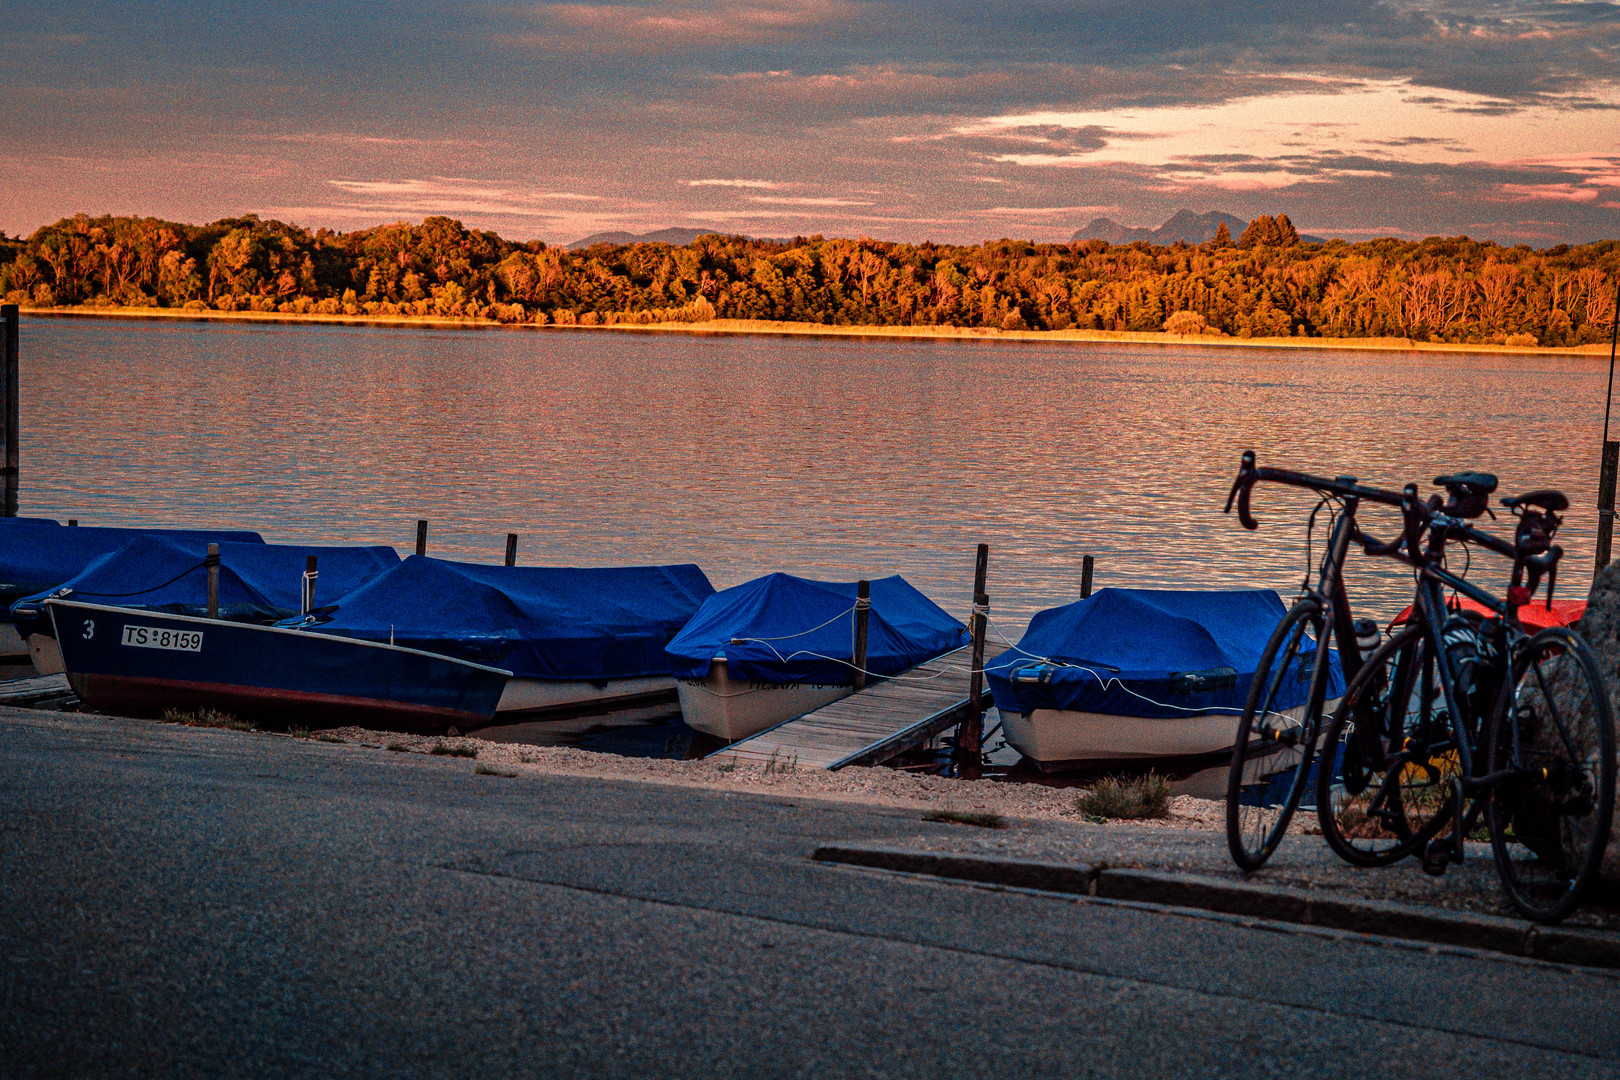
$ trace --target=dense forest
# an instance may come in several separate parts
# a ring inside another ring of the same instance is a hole
[[[579,250],[508,241],[441,216],[338,234],[249,216],[196,226],[145,218],[79,216],[44,227],[25,239],[0,238],[0,295],[24,307],[151,308],[369,316],[444,316],[542,324],[593,325],[739,318],[845,325],[897,325],[1155,331],[1251,336],[1398,337],[1449,342],[1566,345],[1606,341],[1613,327],[1620,241],[1534,250],[1457,238],[1302,243],[1286,215],[1256,218],[1235,241],[1225,229],[1202,246],[1111,245],[1099,240],[1050,245],[1011,240],[964,246],[800,237],[788,243],[709,234],[682,248],[665,244],[599,245]]]

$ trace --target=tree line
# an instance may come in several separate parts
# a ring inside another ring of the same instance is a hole
[[[1007,239],[975,245],[910,244],[813,236],[778,242],[708,234],[681,248],[665,244],[600,244],[581,250],[510,241],[441,216],[342,233],[245,216],[196,226],[147,218],[78,215],[41,228],[26,239],[0,236],[0,295],[23,307],[150,308],[394,317],[442,316],[537,324],[586,325],[753,318],[835,325],[929,326],[1154,331],[1235,336],[1398,337],[1446,342],[1569,345],[1606,341],[1613,327],[1620,241],[1532,249],[1461,237],[1305,244],[1286,215],[1257,217],[1236,241],[1225,228],[1203,245],[1110,244],[1097,240],[1048,245]]]

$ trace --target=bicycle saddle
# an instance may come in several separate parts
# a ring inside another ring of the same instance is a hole
[[[1434,481],[1435,485],[1446,487],[1450,497],[1445,508],[1446,513],[1462,518],[1475,518],[1487,510],[1489,494],[1496,489],[1498,482],[1497,477],[1487,473],[1461,471],[1438,477]]]
[[[1511,510],[1521,507],[1535,507],[1554,514],[1567,510],[1570,504],[1568,498],[1561,492],[1554,489],[1538,489],[1515,497],[1506,497],[1501,500],[1501,504]]]

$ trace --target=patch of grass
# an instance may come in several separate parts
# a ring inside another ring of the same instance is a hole
[[[162,717],[164,722],[196,727],[216,728],[237,731],[257,731],[255,723],[218,710],[205,708],[193,710],[182,710],[171,708],[166,709]]]
[[[342,744],[347,741],[338,735],[323,732],[315,735],[314,738],[318,741],[337,744]]]
[[[293,726],[288,728],[288,733],[291,737],[301,739],[306,739],[310,737],[311,733],[308,728],[300,726]]]
[[[451,745],[441,741],[434,744],[430,751],[431,755],[471,758],[477,758],[477,752],[475,748],[463,745]]]
[[[992,812],[973,812],[946,810],[936,810],[925,814],[923,820],[959,824],[991,829],[1002,829],[1007,827],[1007,821],[999,814]]]
[[[796,773],[798,765],[798,758],[796,753],[791,759],[784,759],[779,756],[779,751],[774,750],[763,766],[763,774],[767,775],[772,773],[785,774]]]
[[[386,750],[396,752],[412,752],[412,746],[402,742],[393,742],[386,745]]]
[[[733,757],[716,764],[716,771],[723,773],[730,773],[736,771],[739,762],[737,758]]]
[[[1078,797],[1076,806],[1087,821],[1129,820],[1167,817],[1169,813],[1170,787],[1168,778],[1150,771],[1147,775],[1132,777],[1104,777]]]
[[[484,775],[511,778],[515,778],[517,773],[500,770],[481,763],[476,766],[474,770],[474,775]]]

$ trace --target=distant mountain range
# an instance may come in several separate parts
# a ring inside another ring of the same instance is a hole
[[[1123,226],[1107,218],[1095,218],[1071,237],[1071,241],[1100,239],[1112,244],[1123,244],[1143,240],[1155,245],[1168,246],[1179,241],[1192,245],[1201,244],[1213,238],[1223,221],[1235,242],[1250,223],[1233,215],[1217,211],[1199,214],[1184,209],[1179,211],[1157,229]],[[1299,239],[1308,243],[1322,243],[1323,239],[1302,234]]]
[[[625,245],[637,243],[665,243],[675,246],[686,246],[698,237],[716,231],[711,229],[681,228],[673,227],[642,234],[634,234],[623,231],[612,231],[593,234],[566,245],[567,250],[577,250],[603,243]]]

